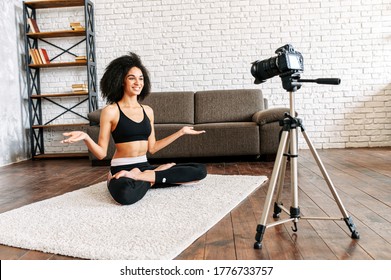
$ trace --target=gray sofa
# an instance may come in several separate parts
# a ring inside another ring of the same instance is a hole
[[[248,156],[261,157],[266,160],[273,160],[278,148],[280,127],[278,122],[284,118],[284,112],[288,112],[289,108],[279,108],[267,109],[267,100],[263,98],[261,90],[251,89],[242,89],[238,90],[223,90],[188,92],[160,92],[152,93],[141,103],[151,106],[154,111],[156,140],[161,139],[175,132],[185,125],[193,126],[197,130],[206,130],[205,134],[191,136],[185,135],[154,155],[147,155],[151,159],[210,158],[223,157]],[[87,128],[87,132],[93,140],[97,141],[99,133],[99,121],[101,109],[87,114],[92,125]],[[111,159],[116,149],[112,138],[106,159],[106,162]],[[90,152],[89,157],[93,164],[97,164],[97,158]]]

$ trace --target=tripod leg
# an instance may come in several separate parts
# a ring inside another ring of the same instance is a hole
[[[260,225],[259,223],[256,230],[257,232],[255,238],[257,242],[255,242],[254,247],[256,249],[262,249],[262,241],[264,233],[266,229],[266,223],[273,196],[274,191],[276,186],[279,173],[281,169],[281,165],[283,157],[283,153],[288,141],[289,131],[283,131],[281,137],[281,138],[274,165],[265,202],[264,209],[261,218]]]
[[[278,185],[276,198],[275,200],[274,207],[273,218],[279,218],[281,211],[281,207],[283,204],[281,200],[281,194],[283,189],[285,176],[287,162],[289,158],[284,158],[281,165],[278,178],[277,187]],[[289,141],[286,145],[284,152],[284,157],[288,157],[289,143]]]
[[[304,137],[306,142],[309,147],[314,158],[327,184],[340,210],[343,216],[344,220],[348,227],[351,233],[351,237],[354,239],[359,239],[359,234],[356,229],[356,227],[352,219],[348,214],[337,192],[335,187],[330,178],[317,152],[308,136],[304,130],[302,130],[302,133]]]
[[[291,228],[295,233],[297,230],[297,222],[300,217],[300,209],[298,203],[298,127],[291,130],[290,141],[290,158],[291,180],[291,198],[292,204],[290,208],[290,217],[293,218],[294,227]]]

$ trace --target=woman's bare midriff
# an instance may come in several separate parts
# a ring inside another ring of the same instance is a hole
[[[133,142],[119,143],[114,146],[116,146],[116,150],[113,156],[113,158],[137,157],[141,156],[146,155],[146,154],[148,150],[148,141],[135,141]]]

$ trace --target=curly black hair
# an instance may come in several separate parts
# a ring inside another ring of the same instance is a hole
[[[135,67],[139,68],[142,72],[144,80],[144,85],[142,90],[140,94],[137,98],[141,101],[150,94],[151,89],[151,85],[148,71],[142,63],[140,57],[136,54],[130,51],[129,55],[124,55],[115,59],[109,63],[105,70],[105,72],[100,81],[100,86],[102,97],[106,99],[108,104],[112,104],[121,100],[124,94],[124,90],[123,86],[124,80],[128,72],[131,68]]]

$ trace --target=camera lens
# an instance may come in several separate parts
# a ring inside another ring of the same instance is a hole
[[[274,57],[272,57],[268,59],[260,61],[255,61],[252,65],[251,69],[251,73],[255,78],[256,79],[254,83],[258,84],[263,82],[270,78],[280,74],[280,72],[277,63],[278,56]]]

